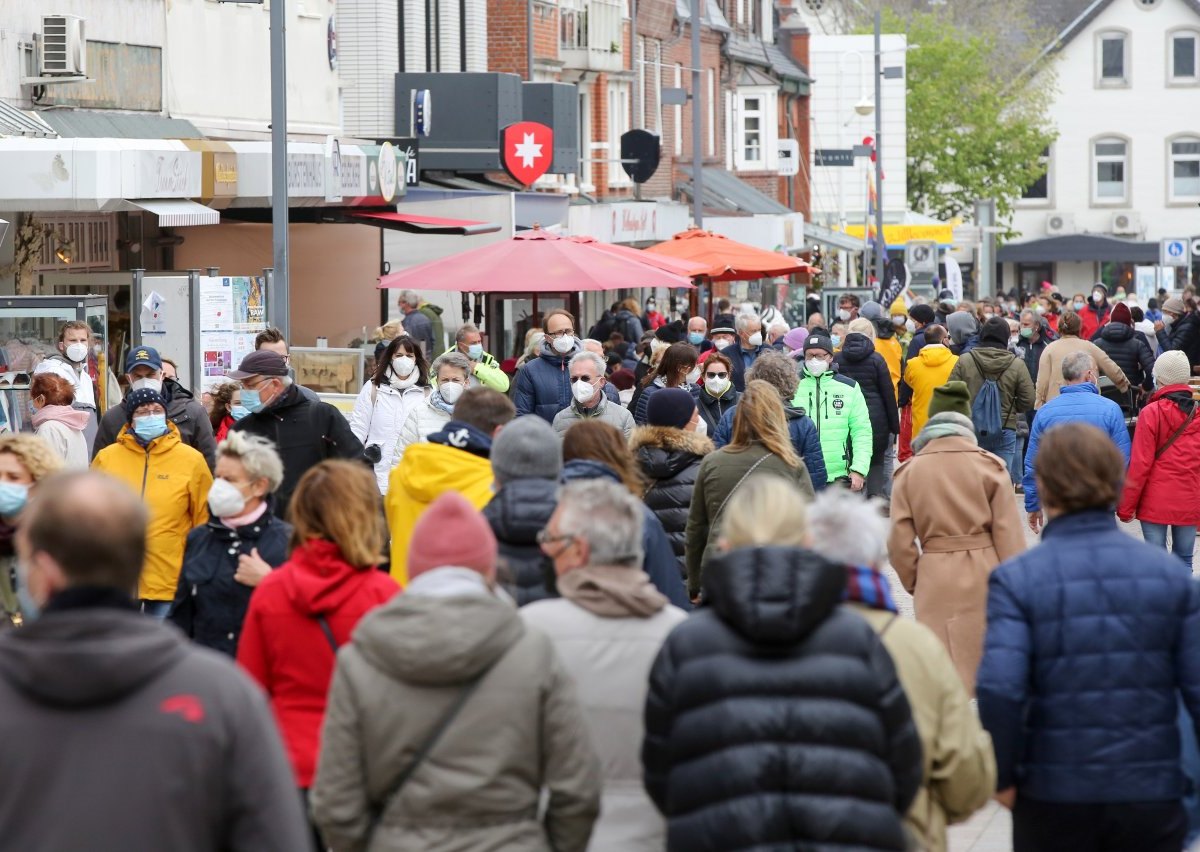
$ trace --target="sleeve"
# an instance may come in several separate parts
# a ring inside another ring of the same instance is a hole
[[[687,590],[690,597],[695,598],[701,591],[702,562],[709,535],[709,523],[705,481],[707,477],[708,456],[701,464],[693,491],[685,531],[686,545],[685,549],[687,572]]]
[[[803,456],[814,492],[824,490],[828,483],[828,474],[818,432],[810,419],[804,437]]]
[[[731,408],[722,415],[715,432],[713,436],[713,443],[715,448],[719,449],[727,445],[731,439],[733,417],[736,409]]]
[[[991,536],[998,558],[1002,562],[1021,554],[1027,549],[1023,522],[1014,500],[1011,480],[1006,468],[997,471],[991,496]]]
[[[369,380],[364,385],[356,399],[349,420],[351,431],[360,442],[367,443],[369,436],[369,429],[371,425],[373,405],[372,400],[372,390],[376,388],[373,382]]]
[[[418,409],[414,408],[409,414],[400,430],[394,449],[393,462],[393,467],[399,464],[408,446],[419,442],[419,430],[417,424]]]
[[[326,403],[320,403],[327,409],[329,430],[326,439],[330,446],[327,447],[326,457],[355,460],[360,458],[363,453],[363,444],[352,432],[349,423],[339,410]]]
[[[1041,509],[1034,472],[1034,467],[1040,442],[1041,432],[1045,421],[1040,416],[1035,416],[1027,440],[1027,448],[1024,461],[1024,473],[1022,479],[1022,484],[1025,495],[1025,512],[1030,513],[1037,512]]]
[[[1050,366],[1050,346],[1046,346],[1043,350],[1038,363],[1038,376],[1035,389],[1035,408],[1039,408],[1046,403],[1051,385]]]
[[[1024,712],[1027,701],[1032,651],[1032,637],[1029,624],[1018,601],[1008,586],[1009,572],[1002,566],[990,576],[984,653],[977,673],[976,692],[980,720],[992,738],[997,767],[997,789],[1002,790],[1015,786],[1017,766],[1022,752],[1022,732]]]
[[[514,404],[517,416],[523,416],[535,413],[535,395],[533,381],[530,375],[530,363],[526,363],[518,372],[516,378],[514,398]]]
[[[670,603],[686,611],[691,610],[691,604],[679,570],[679,562],[661,523],[648,507],[643,507],[645,526],[643,539],[644,545],[644,570],[658,590],[669,599]]]
[[[1140,339],[1136,339],[1138,351],[1138,360],[1144,375],[1143,388],[1148,391],[1153,390],[1154,384],[1153,376],[1154,356],[1148,342],[1139,338]]]
[[[213,482],[213,475],[207,467],[197,464],[197,469],[189,479],[189,496],[191,508],[191,525],[193,529],[207,523],[209,519],[207,500],[208,494]]]
[[[966,381],[966,377],[964,375],[964,369],[965,359],[959,358],[955,363],[946,381]]]
[[[913,393],[912,388],[912,366],[914,362],[910,360],[905,363],[902,377],[899,388],[898,405],[901,408],[907,407],[911,405],[912,397]]]
[[[1200,732],[1200,655],[1195,654],[1195,648],[1200,647],[1200,582],[1188,576],[1186,580],[1186,594],[1183,604],[1182,625],[1174,650],[1174,661],[1177,682],[1180,686],[1180,692],[1193,724]]]
[[[877,380],[888,421],[888,429],[890,434],[899,435],[899,417],[895,389],[887,363],[881,357],[877,365]]]
[[[851,470],[865,477],[870,469],[873,452],[873,435],[868,407],[860,387],[855,386],[848,398],[851,409],[849,423],[852,458]]]
[[[894,780],[896,798],[894,803],[898,813],[905,814],[921,786],[923,775],[923,764],[921,743],[906,694],[897,676],[893,662],[882,642],[872,631],[870,635],[872,642],[868,663],[879,684],[879,709],[887,742],[886,760]]]
[[[549,649],[552,665],[547,687],[542,697],[542,782],[549,795],[545,813],[545,828],[550,847],[557,852],[583,852],[587,849],[594,822],[599,814],[602,782],[600,765],[584,715],[576,695],[574,682],[553,649]]]
[[[1125,523],[1136,519],[1141,496],[1151,471],[1155,452],[1159,445],[1158,432],[1161,421],[1158,404],[1153,404],[1144,409],[1139,417],[1132,442],[1129,466],[1125,479],[1117,512],[1118,518]]]
[[[1110,436],[1123,455],[1127,466],[1130,462],[1131,452],[1131,441],[1127,425],[1122,412],[1117,404],[1106,405]]]
[[[915,591],[919,553],[916,543],[915,523],[910,505],[906,479],[896,479],[893,483],[891,507],[891,527],[888,540],[888,557],[905,590],[911,594]]]
[[[659,811],[665,813],[667,798],[667,785],[671,767],[669,742],[674,719],[673,697],[676,666],[673,657],[673,642],[669,636],[660,649],[651,669],[644,713],[644,736],[642,746],[643,781],[645,789]]]
[[[125,409],[121,403],[115,403],[100,419],[96,436],[92,448],[93,460],[100,451],[115,442],[121,428],[125,422]]]
[[[502,371],[493,357],[485,354],[484,359],[475,365],[474,374],[479,381],[484,386],[501,393],[507,393],[510,383],[508,376]]]
[[[266,638],[258,605],[262,599],[260,586],[251,596],[249,605],[238,642],[236,661],[254,680],[258,682],[268,695],[273,695],[273,686],[270,671],[269,653],[266,643]]]
[[[643,392],[639,397],[633,407],[634,409],[633,415],[635,424],[641,426],[646,424],[650,394]]]
[[[1111,358],[1107,353],[1094,344],[1089,344],[1090,353],[1095,359],[1101,371],[1123,392],[1129,390],[1129,382],[1123,371]]]
[[[1033,410],[1036,399],[1036,390],[1027,367],[1022,359],[1018,358],[1014,362],[1012,368],[1016,374],[1016,385],[1014,413],[1020,415]]]
[[[323,839],[334,851],[365,850],[371,824],[371,806],[366,788],[366,756],[363,750],[359,704],[352,679],[347,674],[344,657],[340,656],[334,672],[321,731],[317,770],[310,792],[310,806],[313,820],[320,830]]]
[[[210,419],[202,404],[192,399],[188,406],[189,416],[195,421],[194,440],[192,446],[204,456],[210,473],[215,470],[217,446]]]
[[[194,639],[194,619],[195,609],[189,582],[185,574],[181,572],[176,588],[175,595],[167,618],[178,627],[190,639]],[[193,537],[189,536],[185,549],[183,564],[187,564],[188,555],[187,551],[196,546]]]

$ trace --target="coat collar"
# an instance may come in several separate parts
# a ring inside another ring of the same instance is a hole
[[[1096,509],[1072,513],[1058,517],[1048,523],[1043,532],[1043,540],[1063,537],[1093,534],[1117,530],[1116,521],[1112,510],[1100,510]]]
[[[1082,394],[1087,393],[1099,395],[1099,390],[1095,384],[1088,382],[1076,385],[1065,385],[1061,387],[1060,394]]]

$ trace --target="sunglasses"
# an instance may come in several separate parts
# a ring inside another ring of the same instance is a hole
[[[713,378],[724,379],[728,377],[728,372],[723,371],[721,372],[706,372],[706,378]]]
[[[583,375],[574,377],[571,380],[572,383],[582,382],[590,384],[594,381],[594,377]]]

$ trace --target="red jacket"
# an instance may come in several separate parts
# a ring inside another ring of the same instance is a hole
[[[1158,460],[1155,454],[1183,424],[1187,416],[1173,399],[1163,398],[1170,394],[1191,394],[1187,384],[1164,386],[1154,393],[1150,402],[1140,413],[1132,445],[1131,459],[1117,516],[1123,521],[1136,519],[1152,523],[1188,526],[1200,524],[1200,478],[1196,474],[1197,460],[1200,456],[1200,412],[1186,430]]]
[[[233,416],[226,415],[222,420],[214,437],[217,444],[221,443],[227,435],[230,429],[236,421],[231,417]]]
[[[237,661],[260,683],[267,692],[295,774],[298,787],[306,790],[312,783],[319,746],[320,732],[336,655],[315,616],[324,615],[339,645],[346,643],[362,616],[400,591],[389,575],[373,569],[357,570],[343,560],[338,546],[326,540],[312,540],[294,550],[289,560],[265,578],[252,595],[238,647]]]
[[[1098,330],[1110,321],[1112,307],[1106,301],[1098,313],[1092,303],[1087,304],[1079,314],[1082,322],[1082,329],[1079,335],[1081,339],[1090,341]]]

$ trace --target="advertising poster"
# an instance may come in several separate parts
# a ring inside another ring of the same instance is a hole
[[[264,294],[265,284],[263,276],[243,276],[224,279],[231,282],[233,302],[233,330],[242,332],[259,331],[266,327],[266,310]]]
[[[233,334],[227,334],[208,333],[203,336],[202,369],[204,378],[225,376],[226,372],[236,366],[233,354]]]
[[[252,352],[256,335],[267,327],[266,312],[265,279],[261,276],[200,277],[199,308],[200,334],[200,373],[202,389],[207,392],[224,380],[228,371],[236,368],[244,357]]]
[[[201,278],[200,297],[200,321],[202,331],[216,332],[221,331],[231,332],[233,328],[233,302],[231,278]]]

